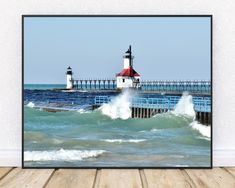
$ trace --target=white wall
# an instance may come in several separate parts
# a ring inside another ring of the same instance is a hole
[[[213,95],[214,99],[213,130],[214,156],[214,165],[218,166],[223,165],[235,165],[235,102],[234,98],[235,94],[235,16],[235,4],[233,0],[199,0],[195,1],[183,0],[144,0],[126,0],[124,1],[118,0],[31,0],[1,0],[0,3],[0,83],[1,88],[0,93],[0,166],[6,166],[10,165],[19,166],[21,163],[21,15],[24,14],[213,14],[214,26],[214,59],[213,64],[214,86]]]
[[[117,88],[124,88],[133,87],[133,79],[129,77],[118,76],[116,79],[117,81]],[[124,78],[124,83],[123,81]]]

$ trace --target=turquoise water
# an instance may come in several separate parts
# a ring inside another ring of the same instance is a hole
[[[85,104],[90,104],[96,94],[87,92],[64,93],[59,91],[48,91],[44,86],[42,90],[34,90],[32,88],[39,89],[35,86],[31,86],[30,90],[25,89],[24,126],[24,166],[29,167],[102,167],[106,166],[111,167],[175,167],[196,167],[200,166],[205,167],[210,166],[210,138],[203,133],[204,125],[199,125],[199,129],[195,129],[191,124],[194,122],[193,117],[171,113],[160,114],[148,119],[133,119],[129,118],[125,119],[119,118],[113,119],[109,116],[104,114],[101,109],[91,111],[81,108]],[[72,104],[77,106],[81,106],[80,110],[75,110],[54,113],[44,111],[39,108],[35,108],[37,104],[50,105],[47,101],[53,101],[52,104],[63,105]],[[46,87],[51,89],[51,85]]]
[[[32,90],[36,89],[39,90],[54,89],[62,89],[66,88],[66,85],[64,84],[25,84],[24,87],[24,89],[28,89]]]

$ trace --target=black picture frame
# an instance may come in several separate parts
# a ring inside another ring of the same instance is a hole
[[[179,15],[175,14],[169,15],[145,14],[132,15],[126,14],[117,15],[113,14],[107,14],[103,15],[99,14],[98,15],[94,14],[70,14],[57,14],[25,14],[21,16],[22,27],[21,31],[22,37],[21,45],[22,55],[22,71],[21,69],[22,75],[22,99],[21,103],[22,107],[22,122],[21,120],[22,127],[22,153],[21,151],[22,157],[22,161],[21,159],[23,169],[59,169],[57,168],[64,169],[212,169],[213,167],[213,112],[213,15],[209,14],[191,15]],[[29,167],[24,165],[24,18],[28,18],[26,17],[206,17],[210,18],[210,67],[211,89],[211,94],[210,92],[211,98],[211,129],[210,154],[210,166],[202,167],[180,167],[182,166],[176,167],[155,167],[145,166],[137,167],[139,166],[133,167],[120,167],[112,166],[108,167],[106,166],[92,167],[88,166],[66,167],[57,167],[59,166],[51,167]]]

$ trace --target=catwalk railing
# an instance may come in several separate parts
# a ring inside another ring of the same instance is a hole
[[[137,108],[156,109],[166,109],[167,111],[175,109],[176,105],[179,101],[180,100],[180,96],[163,96],[165,97],[153,98],[148,98],[134,97],[131,99],[131,103],[130,107],[133,108]],[[197,112],[211,112],[211,97],[192,97],[192,101],[194,106],[194,110]],[[96,96],[94,102],[95,105],[97,106],[101,106],[102,104],[110,102],[112,99],[111,97],[107,96]]]
[[[162,93],[163,92],[170,93],[181,93],[185,91],[186,91],[197,94],[205,94],[209,95],[211,92],[211,82],[209,81],[140,81],[138,90],[145,92],[157,92]],[[79,80],[73,80],[74,89],[81,90],[115,90],[117,89],[116,84],[116,80],[112,79],[81,79]]]

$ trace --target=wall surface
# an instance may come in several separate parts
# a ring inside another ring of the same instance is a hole
[[[235,73],[235,20],[235,4],[233,0],[199,0],[195,1],[183,0],[147,0],[143,1],[139,0],[127,0],[123,1],[119,0],[52,0],[1,0],[0,3],[0,82],[1,89],[0,96],[0,166],[21,166],[21,15],[24,14],[213,14],[213,34],[214,38],[213,43],[213,83],[214,81],[213,95],[214,99],[213,104],[213,132],[214,166],[235,166],[235,107]]]

